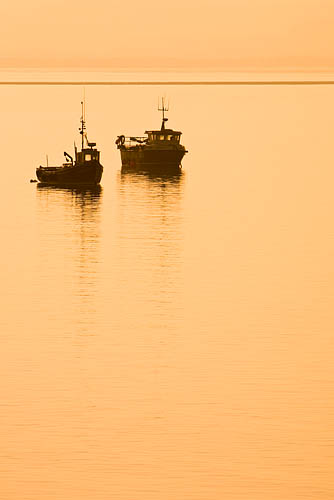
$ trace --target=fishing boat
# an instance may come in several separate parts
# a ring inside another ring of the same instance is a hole
[[[81,150],[80,152],[74,144],[74,158],[64,151],[65,161],[61,166],[41,166],[36,169],[36,175],[40,183],[54,185],[96,185],[100,183],[103,171],[103,167],[100,163],[100,152],[96,148],[96,143],[88,141],[86,130],[85,111],[85,105],[82,101],[82,111],[80,132],[81,136]]]
[[[162,105],[158,107],[158,111],[162,111],[162,124],[160,130],[151,130],[145,131],[146,136],[138,137],[127,137],[123,135],[118,136],[116,140],[117,147],[120,151],[122,166],[122,170],[133,170],[155,172],[179,172],[181,169],[181,162],[187,151],[184,146],[180,144],[181,132],[166,128],[165,124],[169,120],[165,116],[165,112],[169,110],[162,98]]]

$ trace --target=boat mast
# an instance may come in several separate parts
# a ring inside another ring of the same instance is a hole
[[[165,111],[168,111],[169,109],[169,105],[165,105],[165,100],[163,96],[161,102],[161,106],[160,108],[160,103],[159,101],[158,110],[161,111],[162,111],[162,121],[161,130],[165,130],[165,122],[168,121],[168,118],[165,118]]]
[[[81,123],[80,132],[82,139],[82,149],[84,149],[84,140],[86,127],[85,118],[85,100],[83,101],[81,101],[82,108]]]

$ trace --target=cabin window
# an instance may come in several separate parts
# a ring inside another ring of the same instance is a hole
[[[164,135],[160,135],[160,140],[163,141],[165,140],[165,136]]]
[[[92,155],[90,154],[86,154],[85,157],[85,161],[91,161],[92,159]]]

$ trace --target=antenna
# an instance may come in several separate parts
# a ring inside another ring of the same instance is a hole
[[[161,108],[160,105],[160,99],[158,102],[158,110],[161,111],[162,111],[162,123],[161,130],[165,130],[165,122],[168,121],[168,118],[165,118],[165,112],[168,111],[169,111],[169,102],[166,106],[165,102],[165,98],[163,96],[161,99]]]
[[[86,126],[85,122],[85,92],[84,95],[84,100],[82,101],[81,102],[82,109],[81,122],[81,126],[79,130],[82,137],[82,149],[84,149],[84,142]]]
[[[83,113],[84,121],[86,121],[86,106],[85,91],[85,87],[83,87]]]

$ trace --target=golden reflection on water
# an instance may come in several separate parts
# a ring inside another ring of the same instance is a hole
[[[97,304],[96,295],[99,283],[98,275],[99,261],[99,250],[101,235],[100,223],[103,188],[99,186],[94,187],[50,186],[37,184],[36,188],[37,198],[37,210],[39,221],[41,245],[40,249],[42,262],[46,265],[40,270],[46,274],[58,271],[53,269],[53,262],[66,267],[63,285],[63,292],[66,296],[66,288],[68,287],[69,298],[73,306],[72,314],[78,318],[77,325],[72,325],[79,330],[81,335],[88,333],[93,334]]]
[[[140,173],[118,172],[117,179],[119,205],[117,219],[119,235],[119,259],[123,266],[128,269],[133,287],[138,291],[135,295],[138,305],[132,302],[130,309],[140,316],[145,315],[150,323],[158,321],[157,327],[162,325],[158,318],[163,322],[165,328],[173,328],[173,322],[177,321],[181,306],[179,294],[182,287],[182,276],[183,218],[182,211],[185,177],[184,173],[169,175]],[[128,260],[136,264],[129,267]]]

